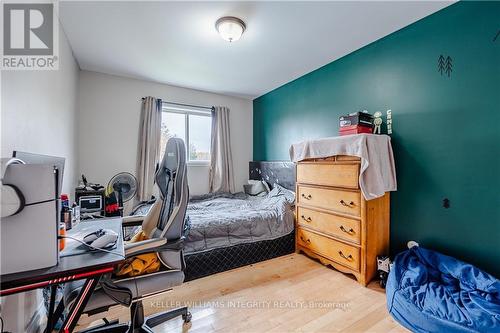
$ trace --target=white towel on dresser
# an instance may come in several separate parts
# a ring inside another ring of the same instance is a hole
[[[310,140],[290,145],[290,157],[293,162],[314,158],[323,158],[336,155],[345,155],[356,156],[361,159],[361,164],[359,180],[360,189],[365,199],[370,200],[383,196],[385,192],[397,190],[396,172],[390,136],[385,135],[363,134],[351,135]]]

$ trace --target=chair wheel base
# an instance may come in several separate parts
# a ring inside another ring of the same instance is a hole
[[[192,319],[192,315],[191,312],[188,311],[187,313],[182,315],[182,318],[185,324],[190,323]]]
[[[131,315],[131,322],[126,324],[120,324],[116,321],[112,322],[105,322],[105,324],[97,327],[94,327],[84,331],[86,333],[153,333],[153,328],[167,321],[180,316],[184,322],[184,324],[189,324],[192,319],[192,315],[186,306],[184,307],[173,309],[155,314],[147,317],[144,317],[143,303],[139,301],[140,302],[133,303],[130,309]]]

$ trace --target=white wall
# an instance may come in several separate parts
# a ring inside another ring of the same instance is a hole
[[[59,71],[1,71],[1,157],[10,157],[13,150],[18,150],[64,157],[66,158],[63,187],[64,192],[71,194],[75,185],[77,160],[76,127],[76,100],[79,69],[62,29],[60,29],[59,62]],[[34,313],[41,305],[40,290],[1,298],[2,314],[5,324],[4,330],[14,332],[32,332],[38,324],[34,320],[29,323]]]
[[[60,29],[59,64],[59,70],[53,71],[35,71],[25,70],[1,72],[1,157],[10,157],[13,150],[17,150],[63,157],[66,158],[64,174],[63,191],[69,194],[73,193],[76,179],[77,156],[76,131],[76,106],[79,69],[62,29]]]
[[[81,71],[79,86],[78,138],[79,150],[79,172],[86,175],[89,181],[105,184],[118,172],[127,171],[135,174],[137,153],[138,134],[141,103],[140,99],[145,96],[152,96],[160,98],[166,101],[208,106],[218,105],[230,107],[231,142],[235,174],[236,190],[242,190],[242,185],[248,178],[248,163],[252,158],[252,137],[253,133],[252,124],[253,119],[252,112],[253,108],[252,101],[248,100],[162,84],[85,71]],[[208,166],[188,166],[188,177],[191,194],[202,194],[208,192]]]

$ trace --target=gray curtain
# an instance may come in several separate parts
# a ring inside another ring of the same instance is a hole
[[[210,192],[234,192],[234,176],[232,156],[230,142],[229,109],[226,107],[214,107],[212,110],[211,146],[211,156],[209,178],[209,188]]]
[[[150,96],[143,98],[141,112],[139,127],[139,140],[138,147],[137,170],[138,189],[137,192],[137,200],[142,201],[150,200],[153,194],[154,179],[156,168],[159,158],[160,149],[161,127],[162,100]]]

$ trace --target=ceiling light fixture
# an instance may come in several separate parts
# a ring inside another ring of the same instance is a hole
[[[245,24],[240,18],[230,16],[226,16],[218,19],[215,24],[215,28],[224,40],[231,42],[239,40],[246,28]]]

